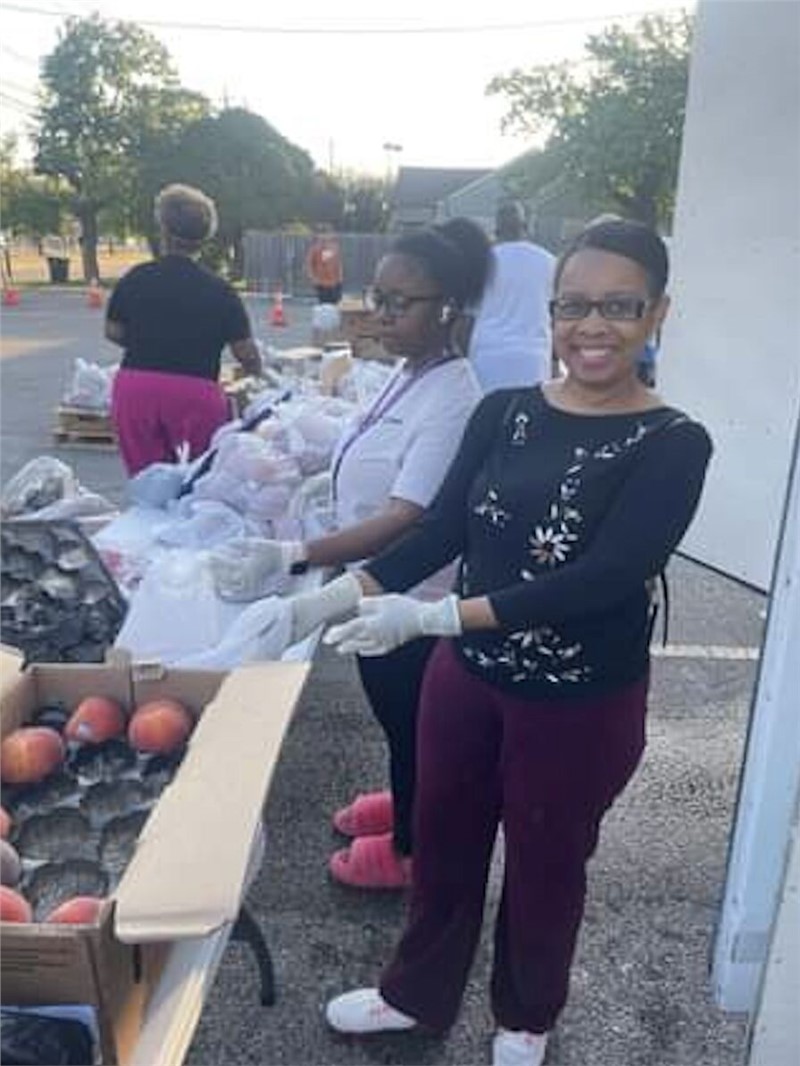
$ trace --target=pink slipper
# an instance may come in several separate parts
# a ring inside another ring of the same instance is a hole
[[[400,857],[394,849],[391,833],[382,835],[356,838],[349,847],[335,852],[329,861],[329,868],[334,879],[348,886],[371,889],[404,889],[411,885],[411,859]]]
[[[393,810],[392,797],[389,790],[358,795],[350,805],[339,810],[333,815],[333,825],[342,834],[353,837],[358,837],[384,834],[391,831],[393,826]]]

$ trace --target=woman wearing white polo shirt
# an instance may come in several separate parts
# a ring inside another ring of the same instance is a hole
[[[246,541],[216,555],[213,563],[219,595],[231,599],[254,599],[263,594],[268,581],[281,568],[301,573],[310,567],[349,564],[371,557],[409,530],[432,501],[459,446],[465,426],[482,393],[469,363],[452,348],[450,335],[458,312],[481,297],[491,257],[489,241],[460,240],[431,228],[400,237],[379,264],[367,300],[378,319],[383,346],[404,360],[377,398],[345,434],[335,450],[331,470],[338,530],[309,542]],[[411,814],[416,771],[415,746],[417,704],[422,677],[434,640],[423,637],[382,658],[358,658],[358,668],[369,702],[388,739],[391,791],[362,795],[333,817],[336,828],[355,839],[332,857],[329,869],[338,881],[363,888],[403,888],[410,880]],[[355,607],[361,591],[354,578],[334,580],[327,588],[344,615]],[[302,616],[304,597],[293,599],[294,639],[300,639],[321,621],[315,604],[308,617]],[[431,599],[447,591],[433,578],[430,583]]]

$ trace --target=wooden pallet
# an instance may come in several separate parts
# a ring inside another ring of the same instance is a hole
[[[53,429],[54,440],[61,445],[72,445],[89,446],[97,448],[117,448],[117,437],[110,418],[107,414],[59,405],[56,409],[56,423]]]

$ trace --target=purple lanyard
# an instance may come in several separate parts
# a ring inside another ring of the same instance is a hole
[[[441,356],[423,365],[421,369],[410,374],[401,382],[402,371],[388,381],[368,410],[342,444],[334,464],[331,475],[332,495],[335,502],[337,481],[343,460],[351,447],[359,437],[381,420],[390,409],[394,407],[410,388],[428,373],[456,357],[452,352],[446,352]],[[399,388],[395,386],[400,382]]]

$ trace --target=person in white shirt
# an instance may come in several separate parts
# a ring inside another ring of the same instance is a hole
[[[481,398],[481,390],[470,364],[452,345],[452,329],[463,307],[479,299],[487,276],[491,252],[490,242],[462,241],[431,228],[399,237],[377,267],[373,287],[366,295],[367,306],[376,314],[382,343],[388,351],[404,358],[381,392],[343,436],[334,452],[330,474],[338,530],[304,543],[249,539],[219,550],[211,555],[217,593],[226,599],[245,600],[262,597],[277,571],[303,572],[310,567],[331,567],[356,563],[370,557],[397,540],[413,526],[433,500],[458,449],[468,419]],[[410,884],[411,816],[416,774],[416,714],[422,678],[434,641],[424,637],[381,659],[358,657],[358,668],[368,700],[388,740],[391,791],[365,793],[334,815],[334,827],[354,840],[331,857],[330,870],[339,882],[363,888],[400,889]],[[348,572],[316,593],[292,598],[292,642],[303,638],[333,613],[353,612],[361,595],[356,577]],[[440,597],[447,589],[433,577],[429,584],[430,598]]]
[[[482,298],[472,312],[473,322],[468,342],[467,354],[484,392],[488,393],[500,388],[532,386],[550,378],[552,341],[548,304],[552,288],[555,260],[551,253],[526,238],[524,211],[519,203],[501,202],[496,215],[496,242],[492,250],[492,268]]]

